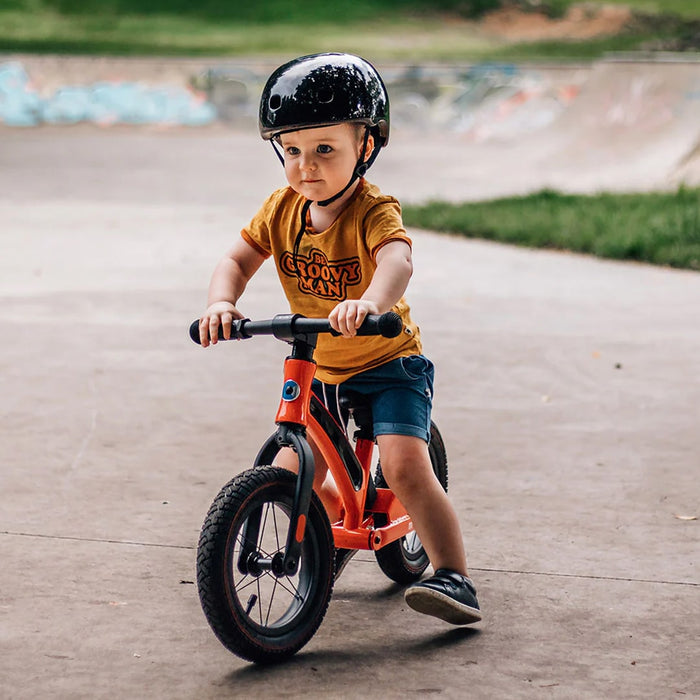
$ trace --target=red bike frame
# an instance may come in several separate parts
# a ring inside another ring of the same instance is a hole
[[[285,447],[290,447],[296,452],[298,460],[298,478],[285,549],[283,571],[292,576],[297,570],[313,486],[314,472],[314,459],[309,440],[317,447],[335,482],[338,494],[333,511],[343,514],[337,522],[331,523],[334,543],[339,548],[377,550],[403,537],[413,530],[413,525],[403,506],[390,489],[375,487],[371,474],[374,439],[370,426],[359,422],[354,450],[343,430],[311,390],[316,367],[313,357],[318,332],[337,334],[326,319],[314,319],[292,314],[284,314],[265,321],[236,320],[232,323],[231,338],[242,339],[265,334],[292,343],[292,353],[285,361],[283,390],[276,416],[277,431],[264,443],[255,461],[255,466],[272,465],[277,454]],[[382,335],[393,338],[402,331],[401,319],[394,313],[390,312],[381,316],[369,317],[358,331],[359,335]],[[260,523],[251,518],[246,526],[245,542],[255,542]],[[197,343],[199,339],[198,321],[191,325],[190,335]],[[243,548],[241,562],[249,553]]]
[[[357,436],[353,453],[359,473],[348,460],[348,455],[339,451],[339,440],[347,441],[343,432],[322,403],[314,396],[311,388],[315,369],[314,362],[287,357],[284,367],[284,387],[275,422],[280,426],[293,425],[303,429],[321,454],[335,482],[338,493],[335,511],[341,511],[341,519],[332,524],[334,543],[340,548],[375,550],[403,537],[414,528],[403,506],[390,489],[370,487],[374,440],[361,434]],[[388,524],[381,527],[375,527],[373,516],[378,513],[387,514]],[[368,502],[369,492],[373,496]],[[293,387],[299,387],[298,393]]]

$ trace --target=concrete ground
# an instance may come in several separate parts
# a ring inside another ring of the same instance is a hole
[[[108,132],[79,128],[0,131],[0,388],[0,695],[3,699],[154,698],[197,700],[252,697],[643,698],[700,697],[700,577],[698,457],[700,453],[700,275],[553,252],[531,251],[414,231],[416,269],[408,297],[438,370],[435,418],[441,427],[450,459],[450,493],[458,510],[485,620],[473,628],[452,628],[407,609],[400,588],[385,579],[369,554],[357,555],[338,582],[326,617],[316,636],[292,661],[280,667],[259,669],[229,654],[212,635],[199,606],[194,578],[195,548],[202,519],[221,485],[253,460],[260,442],[271,432],[284,346],[265,338],[202,351],[187,340],[187,325],[203,310],[208,279],[216,260],[283,174],[268,147],[251,135],[218,128],[197,132],[116,129]],[[372,178],[392,194],[413,199],[439,188],[449,159],[451,181],[487,164],[423,144],[397,134]],[[285,310],[271,267],[266,265],[251,285],[242,308],[253,318]],[[501,162],[503,193],[525,174]]]

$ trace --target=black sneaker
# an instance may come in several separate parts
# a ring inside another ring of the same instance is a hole
[[[464,576],[448,569],[438,569],[432,577],[412,585],[405,592],[405,602],[413,609],[419,612],[437,617],[447,622],[457,625],[462,625],[478,622],[482,617],[476,595],[476,590],[471,580]]]
[[[338,548],[335,552],[335,575],[334,580],[337,581],[345,567],[352,557],[359,551],[355,549],[350,549]]]

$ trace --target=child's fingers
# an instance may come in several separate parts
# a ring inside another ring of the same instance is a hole
[[[205,316],[200,319],[199,326],[199,334],[200,342],[201,346],[205,348],[208,347],[209,343],[208,321],[208,317]]]
[[[242,314],[231,304],[227,302],[217,302],[209,307],[206,313],[201,317],[199,325],[199,331],[201,346],[206,347],[211,344],[216,344],[222,336],[226,340],[231,339],[232,329],[232,323],[234,318],[238,319],[243,318]]]
[[[362,323],[367,314],[367,309],[364,304],[357,302],[348,302],[344,310],[343,326],[344,334],[348,337],[353,337],[356,335],[357,329]]]
[[[339,313],[340,305],[338,305],[329,313],[328,319],[332,328],[337,332],[341,332],[339,323],[338,318]]]
[[[221,316],[221,325],[223,329],[223,335],[226,340],[230,340],[232,328],[232,323],[233,317],[232,313],[228,312],[224,312]]]
[[[361,301],[350,300],[342,302],[335,307],[329,315],[329,320],[333,328],[344,336],[349,338],[355,336],[358,328],[361,326],[371,309],[369,304]]]
[[[350,318],[350,307],[348,302],[345,302],[338,305],[334,311],[336,311],[337,325],[337,330],[345,337],[352,337],[352,330]]]
[[[209,318],[208,329],[209,337],[211,344],[215,345],[218,341],[218,331],[220,323],[220,319],[218,314],[212,314]]]
[[[362,324],[368,313],[368,309],[363,305],[358,305],[356,311],[354,319],[354,326],[353,331],[357,332],[356,331]]]

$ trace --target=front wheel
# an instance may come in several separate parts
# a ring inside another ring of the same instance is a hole
[[[387,577],[401,584],[409,584],[420,579],[430,562],[426,552],[417,534],[413,531],[400,539],[391,543],[375,552],[376,559],[381,569]],[[447,491],[448,479],[447,457],[443,440],[435,423],[431,422],[429,453],[433,470],[444,490]],[[387,485],[378,463],[375,476],[375,486],[386,489]],[[386,516],[375,515],[375,524],[379,526],[387,524]]]
[[[331,527],[324,509],[316,494],[312,495],[297,573],[290,577],[273,563],[283,557],[296,485],[296,475],[278,467],[258,467],[242,473],[224,486],[210,508],[201,532],[197,555],[197,581],[202,608],[213,631],[226,648],[245,659],[260,663],[274,663],[290,657],[309,641],[320,625],[328,606],[333,586],[334,551]]]

